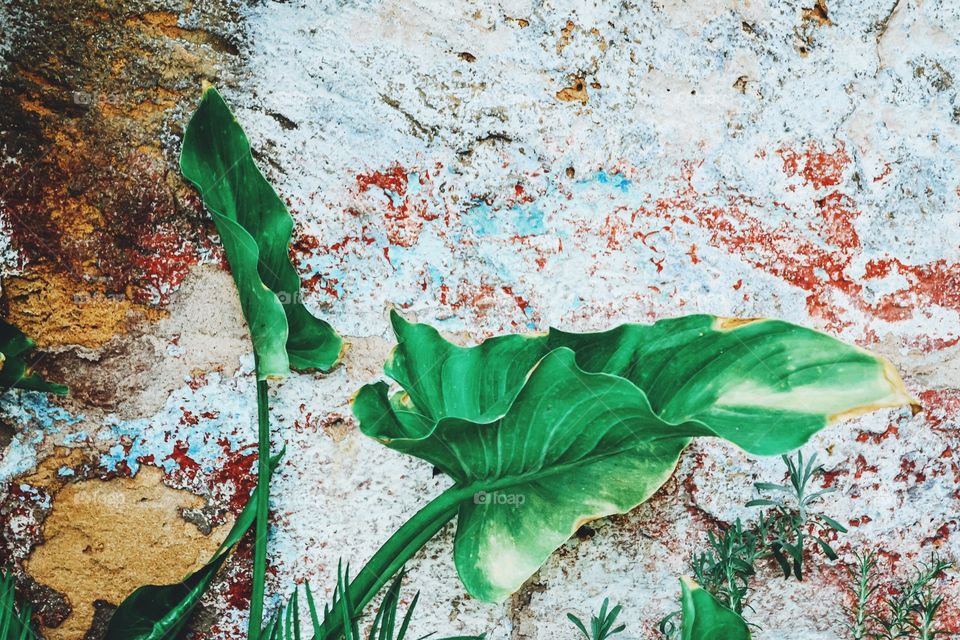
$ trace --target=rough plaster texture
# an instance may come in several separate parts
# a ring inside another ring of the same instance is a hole
[[[926,410],[920,414],[881,412],[827,430],[810,443],[830,471],[821,483],[840,489],[825,509],[852,529],[837,540],[841,563],[818,561],[805,583],[779,581],[769,568],[751,602],[758,639],[843,639],[844,567],[856,549],[879,549],[887,577],[901,576],[933,550],[960,561],[960,178],[959,7],[949,0],[835,2],[416,2],[13,2],[0,9],[3,177],[0,194],[4,313],[36,337],[44,351],[37,367],[74,388],[68,400],[16,393],[3,398],[3,550],[55,638],[86,625],[96,597],[114,605],[131,578],[98,594],[64,584],[63,564],[74,584],[103,585],[105,564],[81,561],[58,540],[64,523],[81,518],[85,493],[132,482],[150,501],[173,508],[184,489],[198,496],[169,528],[190,536],[153,536],[146,547],[167,576],[169,554],[199,559],[251,490],[255,435],[252,357],[214,231],[174,168],[180,134],[204,79],[218,84],[251,138],[261,165],[288,202],[296,222],[294,254],[311,308],[331,321],[352,343],[343,366],[327,376],[295,375],[272,390],[275,440],[289,445],[274,485],[269,597],[275,605],[304,579],[328,593],[339,556],[360,564],[408,516],[445,486],[429,466],[386,450],[357,433],[348,402],[359,385],[377,378],[391,344],[385,313],[392,305],[467,341],[502,332],[559,327],[584,330],[695,312],[734,316],[776,316],[833,333],[891,357]],[[597,522],[554,555],[518,596],[496,607],[465,597],[451,562],[452,527],[429,544],[409,569],[422,597],[416,629],[444,634],[488,632],[491,639],[573,637],[563,612],[586,614],[607,594],[625,605],[626,638],[654,638],[653,623],[676,606],[677,580],[712,527],[746,516],[752,481],[781,479],[779,460],[751,459],[731,447],[701,440],[688,450],[670,483],[634,513]],[[200,638],[240,638],[248,596],[249,546],[243,546],[194,625]],[[960,580],[954,572],[943,581],[945,623],[960,634]],[[118,534],[103,543],[121,558],[144,540]],[[58,483],[34,468],[58,459]],[[158,472],[166,489],[142,479]]]

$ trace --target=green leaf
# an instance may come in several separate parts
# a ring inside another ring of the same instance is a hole
[[[573,623],[580,631],[584,637],[590,640],[590,635],[587,631],[584,624],[578,617],[571,613],[567,613],[567,617],[569,621]]]
[[[14,326],[0,319],[0,393],[12,388],[18,388],[64,395],[68,394],[68,388],[64,385],[47,382],[39,375],[31,371],[30,367],[25,359],[25,353],[34,347],[35,343]]]
[[[748,501],[745,505],[747,507],[770,506],[782,506],[782,502],[775,501],[767,499],[756,499]]]
[[[808,329],[776,321],[733,322],[706,316],[693,316],[644,325],[627,325],[599,334],[573,334],[552,330],[546,335],[498,337],[471,348],[453,346],[427,325],[410,324],[394,313],[391,318],[399,342],[384,370],[404,388],[391,396],[385,382],[364,386],[353,403],[362,431],[389,447],[425,459],[451,477],[472,499],[460,502],[455,549],[456,567],[467,590],[478,599],[497,601],[516,590],[559,545],[588,520],[628,511],[645,500],[669,478],[680,454],[692,436],[721,436],[756,454],[779,454],[798,446],[833,419],[880,407],[910,403],[910,399],[892,366],[880,357]]]
[[[741,616],[724,606],[712,595],[689,578],[683,577],[681,581],[682,633],[681,640],[749,640],[751,636],[748,626]]]
[[[660,321],[652,325],[625,325],[607,332],[594,334],[568,334],[551,330],[551,344],[571,347],[577,354],[578,364],[587,371],[602,371],[627,378],[645,392],[654,410],[663,420],[676,423],[695,419],[708,427],[701,435],[718,435],[757,455],[775,455],[800,447],[827,424],[885,407],[916,406],[891,363],[880,356],[816,331],[774,319],[741,320],[698,315]]]
[[[138,588],[122,602],[111,618],[104,640],[176,640],[202,596],[233,548],[250,528],[256,519],[256,498],[258,488],[253,491],[244,508],[215,554],[207,564],[178,583],[169,585],[147,585]],[[271,470],[275,469],[285,452],[281,451],[270,459]]]
[[[775,543],[771,550],[774,557],[784,574],[784,579],[789,578],[792,573],[792,568],[787,558],[783,554],[779,545]]]
[[[293,222],[283,202],[256,166],[244,132],[217,91],[211,87],[205,90],[201,101],[186,130],[181,158],[181,170],[185,178],[197,187],[217,226],[239,294],[241,305],[249,327],[257,359],[257,371],[260,379],[285,377],[291,368],[329,370],[339,361],[343,341],[327,323],[311,315],[301,301],[299,276],[291,263],[288,252]]]
[[[837,521],[829,517],[824,515],[819,516],[827,525],[834,530],[841,533],[845,533],[849,530]]]
[[[754,484],[755,488],[759,491],[776,492],[782,492],[787,493],[791,492],[791,488],[786,486],[772,483],[764,482],[758,482]]]
[[[821,538],[816,538],[816,541],[821,548],[830,560],[834,560],[838,559],[838,555],[836,553],[829,544],[828,542]]]

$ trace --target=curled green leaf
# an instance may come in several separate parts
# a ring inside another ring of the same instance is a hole
[[[262,379],[285,377],[291,368],[329,370],[339,361],[343,342],[327,323],[311,315],[302,302],[299,277],[290,260],[288,252],[293,222],[283,202],[255,164],[246,135],[217,91],[211,87],[205,90],[200,104],[186,130],[181,158],[181,170],[184,176],[200,190],[203,201],[216,223],[240,297],[241,305],[249,327],[257,359],[258,378]]]
[[[34,347],[35,343],[18,329],[4,320],[0,320],[0,393],[11,388],[18,388],[64,395],[68,394],[68,388],[64,385],[49,382],[43,379],[39,374],[32,372],[24,354]]]
[[[912,403],[892,365],[878,356],[815,331],[775,320],[735,321],[702,315],[666,320],[650,325],[625,325],[603,333],[576,334],[553,330],[543,335],[497,337],[470,348],[454,346],[428,325],[410,324],[395,313],[391,318],[399,342],[384,369],[404,389],[391,395],[385,382],[364,386],[353,403],[362,431],[389,447],[428,460],[456,482],[434,511],[456,506],[459,520],[454,553],[458,573],[471,596],[496,602],[516,590],[578,527],[596,518],[628,511],[647,499],[669,478],[683,449],[694,436],[722,437],[755,454],[780,454],[800,446],[831,421],[868,410]]]

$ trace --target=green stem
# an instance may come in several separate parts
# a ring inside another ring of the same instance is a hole
[[[258,640],[261,631],[264,599],[268,528],[270,465],[270,441],[268,387],[266,380],[257,380],[258,427],[258,463],[255,541],[252,590],[248,631],[248,640]]]
[[[354,615],[358,615],[393,575],[409,560],[448,522],[455,516],[460,505],[476,493],[477,488],[454,485],[446,490],[420,510],[395,532],[364,566],[350,584],[349,589],[354,610]],[[333,612],[325,620],[323,638],[318,640],[334,640],[342,634],[344,622],[339,608],[335,607]]]

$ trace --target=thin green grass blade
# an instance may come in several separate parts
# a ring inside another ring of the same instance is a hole
[[[397,635],[396,640],[405,640],[410,623],[420,597],[420,592],[418,591],[412,600],[404,616],[399,630]]]
[[[315,640],[321,640],[322,636],[322,628],[318,613],[309,582],[305,583],[305,593],[308,605],[314,637]],[[328,613],[325,608],[325,616],[326,618]]]

